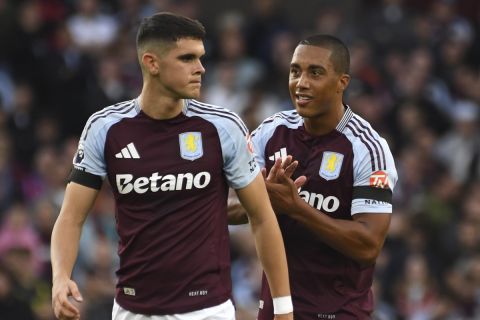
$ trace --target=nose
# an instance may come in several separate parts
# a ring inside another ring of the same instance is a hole
[[[199,73],[203,75],[205,73],[205,69],[201,61],[199,59],[198,61],[197,68],[195,73]]]
[[[304,73],[302,73],[298,79],[297,82],[296,87],[299,88],[307,88],[309,87],[309,83],[307,77],[308,76]]]

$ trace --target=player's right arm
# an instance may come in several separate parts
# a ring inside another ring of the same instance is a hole
[[[51,257],[53,281],[52,296],[52,305],[55,315],[59,319],[80,319],[80,310],[70,301],[69,297],[73,297],[78,302],[82,302],[82,297],[75,282],[71,278],[73,267],[78,254],[79,242],[82,228],[86,218],[98,194],[98,190],[78,184],[79,183],[71,182],[66,187],[65,195],[61,210],[53,228],[51,242]]]

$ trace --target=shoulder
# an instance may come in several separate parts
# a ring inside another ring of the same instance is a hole
[[[248,133],[248,130],[241,118],[234,112],[224,107],[219,106],[211,104],[204,103],[196,100],[186,100],[186,116],[195,116],[200,117],[209,122],[210,122],[218,128],[224,129],[228,131],[235,130],[240,130],[245,137]]]
[[[369,122],[357,114],[352,112],[348,119],[344,123],[340,131],[351,141],[352,145],[356,148],[366,148],[373,147],[381,145],[386,144],[385,140],[381,137],[379,133],[373,128]]]
[[[82,134],[82,140],[85,140],[90,134],[98,132],[108,128],[108,127],[125,118],[129,118],[134,116],[138,114],[139,108],[137,104],[135,99],[132,100],[124,101],[104,108],[96,112],[90,116],[85,125],[84,130]]]
[[[381,137],[379,133],[372,127],[370,123],[358,115],[352,112],[351,116],[349,117],[348,121],[345,121],[342,132],[350,141],[352,145],[353,153],[358,155],[354,157],[355,162],[360,162],[364,164],[358,166],[367,168],[373,172],[380,170],[385,170],[394,166],[390,149],[385,139]]]
[[[285,111],[279,112],[267,118],[252,132],[252,136],[259,135],[264,135],[269,132],[273,132],[277,127],[281,126],[285,126],[289,128],[295,129],[299,127],[303,124],[303,120],[301,116],[294,110],[289,110]]]

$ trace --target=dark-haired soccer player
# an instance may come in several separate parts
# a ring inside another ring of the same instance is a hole
[[[392,193],[397,177],[394,161],[386,141],[364,120],[343,103],[343,93],[349,82],[349,52],[345,45],[337,38],[327,35],[316,35],[300,42],[293,55],[290,68],[289,87],[295,110],[278,113],[267,119],[252,133],[252,141],[259,165],[267,170],[267,189],[281,228],[287,254],[295,319],[300,320],[323,319],[370,319],[374,307],[371,288],[375,262],[383,245],[389,225],[392,211]],[[258,320],[273,319],[272,300],[268,285],[264,277],[262,288]]]
[[[276,319],[293,319],[286,260],[282,239],[275,215],[270,205],[264,183],[246,141],[247,129],[237,115],[222,108],[205,104],[195,100],[200,94],[201,78],[205,70],[202,65],[204,28],[198,21],[168,13],[160,13],[144,20],[140,26],[137,36],[137,49],[144,80],[142,92],[138,98],[108,107],[92,115],[87,122],[81,137],[61,211],[52,233],[53,305],[56,317],[63,319],[80,319],[79,309],[69,301],[69,296],[80,302],[82,297],[71,275],[78,248],[82,226],[105,177],[110,182],[115,196],[120,263],[115,301],[112,314],[113,319],[190,320],[234,320],[234,308],[231,301],[230,261],[227,222],[227,195],[229,186],[236,189],[239,198],[248,211],[260,258],[266,271],[276,304]]]

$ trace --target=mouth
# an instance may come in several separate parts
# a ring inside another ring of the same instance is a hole
[[[190,84],[196,86],[201,86],[201,81],[191,81]]]
[[[305,106],[306,105],[313,100],[313,97],[309,95],[301,93],[296,93],[295,96],[295,98],[297,105],[301,106]]]

